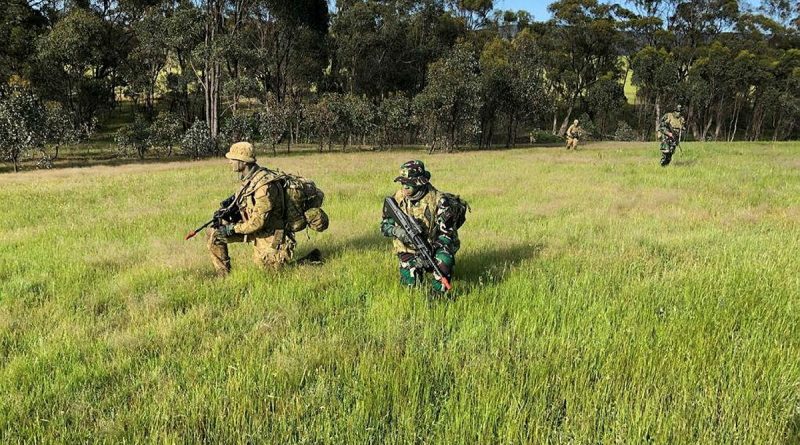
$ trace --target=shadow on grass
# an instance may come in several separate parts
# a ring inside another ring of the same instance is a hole
[[[52,169],[60,169],[102,166],[112,167],[139,164],[161,164],[173,162],[185,162],[193,159],[178,153],[168,157],[122,158],[114,156],[112,148],[104,149],[105,144],[111,145],[114,141],[101,137],[83,146],[86,148],[64,148],[65,153],[55,161]],[[320,151],[314,146],[301,146],[293,147],[290,152],[279,149],[274,155],[270,148],[261,147],[260,143],[257,147],[257,157],[262,165],[268,166],[271,159],[290,158],[315,154],[338,155],[381,153],[418,153],[422,151],[427,152],[427,148],[421,145],[400,146],[382,149],[365,147],[350,147],[344,152],[339,145],[331,150]],[[494,146],[488,148],[466,147],[448,152],[436,151],[434,154],[520,150],[524,149],[560,147],[564,144],[530,144],[509,148]],[[39,157],[24,159],[20,165],[20,171],[36,171]],[[13,164],[3,162],[0,166],[0,174],[13,172]],[[224,159],[221,154],[202,159]]]
[[[475,253],[456,256],[455,281],[462,292],[467,292],[486,285],[493,285],[502,282],[513,269],[525,261],[538,257],[546,246],[542,243],[534,244],[521,244],[484,250]]]
[[[370,250],[391,249],[391,241],[379,234],[377,228],[373,231],[359,234],[354,237],[344,238],[337,240],[333,246],[327,245],[318,246],[314,244],[313,240],[309,241],[303,232],[295,234],[296,239],[298,243],[298,247],[295,252],[295,257],[301,258],[312,250],[316,248],[320,249],[322,256],[325,260],[336,258],[348,251],[359,251]]]
[[[173,163],[190,161],[191,157],[177,156],[157,158],[147,158],[143,159],[133,158],[120,158],[108,156],[101,156],[95,157],[91,157],[60,157],[55,161],[53,167],[49,170],[55,170],[73,168],[84,168],[102,166],[112,167],[132,165],[145,165]],[[47,169],[36,169],[36,163],[38,159],[24,161],[20,167],[20,172],[33,171],[47,171]],[[0,174],[13,172],[13,164],[0,164]]]
[[[792,444],[796,444],[800,443],[800,413],[795,412],[789,419],[787,423],[786,430],[784,437],[786,445]]]
[[[697,163],[697,159],[677,159],[672,162],[672,165],[675,166],[684,167],[691,166]]]

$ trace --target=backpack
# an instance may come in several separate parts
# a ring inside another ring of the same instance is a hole
[[[327,230],[329,223],[328,216],[321,207],[324,200],[324,193],[313,181],[301,176],[278,172],[283,187],[286,206],[286,228],[294,233],[308,228],[320,232]]]
[[[468,203],[460,198],[460,196],[447,193],[441,193],[437,207],[437,216],[446,226],[457,230],[465,223],[466,217],[466,213],[471,210],[471,209]]]

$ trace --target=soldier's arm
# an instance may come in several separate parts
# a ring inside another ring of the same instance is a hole
[[[380,229],[383,236],[388,237],[393,237],[393,230],[396,224],[393,218],[387,217],[385,214],[380,224]]]
[[[382,234],[386,237],[395,237],[394,229],[397,224],[395,220],[391,216],[387,214],[384,207],[382,216],[382,220],[380,224],[380,229]],[[394,194],[394,198],[396,202],[400,202],[402,199],[402,193],[399,191]]]
[[[282,191],[276,181],[271,183],[259,184],[256,189],[253,196],[255,204],[247,208],[248,213],[247,219],[235,225],[234,229],[237,234],[251,234],[263,228],[273,208],[273,203],[282,198]]]

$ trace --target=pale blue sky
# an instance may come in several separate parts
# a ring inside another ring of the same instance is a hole
[[[494,5],[495,9],[508,10],[526,10],[531,13],[537,21],[541,20],[545,20],[551,17],[546,7],[553,1],[539,0],[494,0]],[[761,0],[748,0],[748,3],[752,6],[756,6],[760,4]],[[624,4],[624,0],[618,0],[619,2]],[[612,3],[610,0],[608,3]]]

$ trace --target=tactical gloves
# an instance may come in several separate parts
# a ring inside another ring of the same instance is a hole
[[[402,227],[395,225],[392,230],[392,236],[409,246],[412,245],[412,241],[410,237],[406,231]]]
[[[231,236],[235,234],[234,226],[233,224],[229,224],[218,228],[217,231],[218,236],[223,239],[226,239]]]

